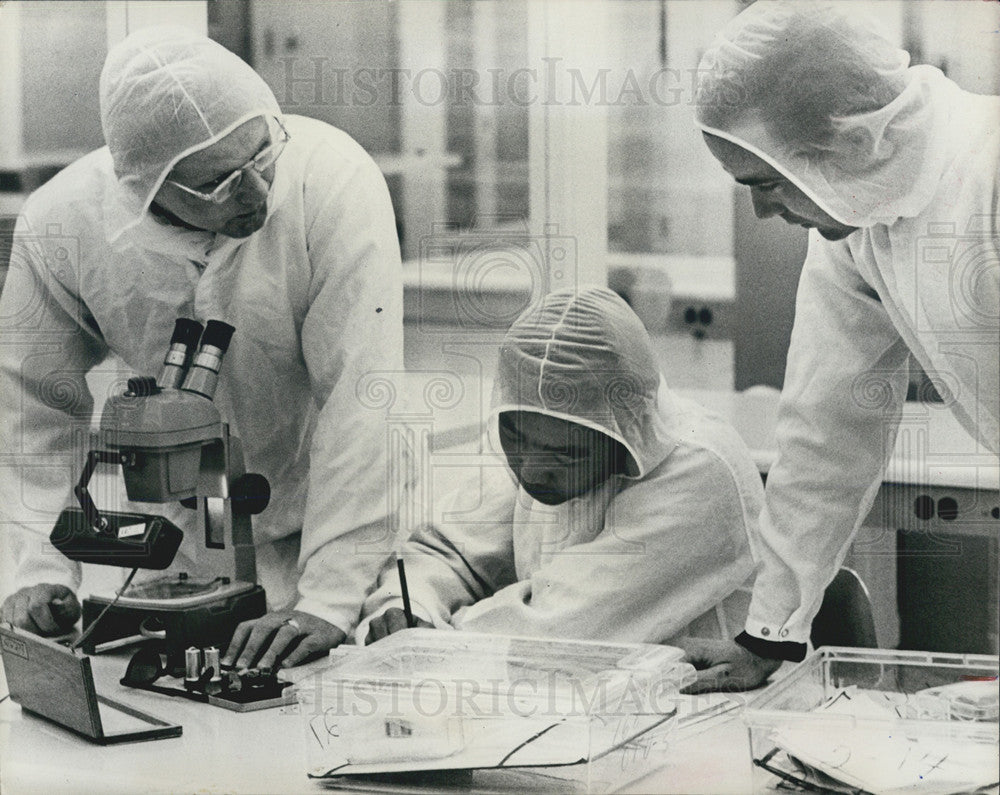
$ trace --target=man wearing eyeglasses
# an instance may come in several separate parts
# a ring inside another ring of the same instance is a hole
[[[254,233],[263,226],[267,215],[267,198],[274,175],[275,164],[290,137],[285,127],[277,117],[269,124],[261,117],[246,122],[216,144],[185,157],[173,168],[151,204],[151,212],[178,226],[195,230],[204,229],[235,238],[242,238]],[[257,152],[243,163],[248,151]],[[209,180],[204,180],[205,174],[218,174]]]
[[[248,470],[269,478],[272,502],[254,523],[258,578],[268,595],[269,614],[239,627],[224,661],[242,666],[292,665],[341,642],[357,623],[362,601],[392,541],[384,421],[358,400],[358,384],[369,371],[392,374],[402,370],[402,291],[400,257],[393,212],[383,177],[372,159],[345,133],[314,119],[282,115],[270,88],[247,64],[215,43],[180,27],[141,29],[109,52],[100,84],[101,118],[107,146],[76,161],[30,196],[18,220],[10,266],[0,303],[0,440],[6,466],[0,478],[0,531],[5,599],[0,619],[48,636],[65,632],[79,619],[80,568],[52,549],[47,536],[79,473],[95,402],[87,376],[114,355],[134,374],[158,374],[176,317],[218,319],[236,327],[214,399],[233,432],[241,438]],[[191,573],[214,574],[194,527],[194,511],[166,503],[155,508],[186,531],[174,568]]]

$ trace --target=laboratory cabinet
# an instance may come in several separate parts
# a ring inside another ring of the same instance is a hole
[[[913,484],[885,484],[872,513],[892,531],[890,541],[895,543],[897,606],[899,617],[898,649],[998,654],[998,607],[1000,603],[998,588],[998,539],[1000,535],[1000,493],[995,490]]]

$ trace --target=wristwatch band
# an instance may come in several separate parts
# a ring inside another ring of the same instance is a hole
[[[777,642],[765,640],[751,635],[744,631],[734,639],[737,643],[758,656],[765,658],[798,662],[803,660],[807,651],[807,644],[792,642]]]

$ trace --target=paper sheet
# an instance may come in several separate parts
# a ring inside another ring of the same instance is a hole
[[[818,721],[815,725],[805,725],[801,722],[775,729],[771,740],[800,766],[800,773],[818,774],[809,779],[819,783],[824,776],[846,785],[845,791],[855,789],[879,795],[892,795],[918,792],[922,795],[945,795],[949,793],[966,792],[994,784],[1000,779],[1000,752],[995,745],[972,742],[963,737],[913,736],[912,725],[906,727],[898,721],[918,701],[903,694],[868,691],[849,686],[817,709],[816,713],[851,716],[860,721],[852,725]]]

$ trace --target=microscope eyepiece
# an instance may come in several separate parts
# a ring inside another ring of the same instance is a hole
[[[203,328],[202,324],[194,320],[186,318],[177,318],[168,351],[165,357],[162,371],[156,382],[161,389],[175,389],[179,387],[184,378],[192,356],[195,350]]]
[[[200,348],[195,356],[181,389],[201,395],[211,400],[214,396],[219,372],[222,364],[222,359],[228,348],[235,328],[225,322],[214,320],[209,320],[201,337]]]
[[[202,324],[195,320],[187,318],[180,317],[176,319],[174,331],[170,341],[171,345],[179,343],[193,350],[197,345],[202,334],[203,328]]]
[[[215,320],[209,320],[201,337],[201,348],[203,349],[207,346],[212,346],[219,349],[220,354],[224,354],[228,349],[233,334],[235,330],[233,326],[221,321]]]

